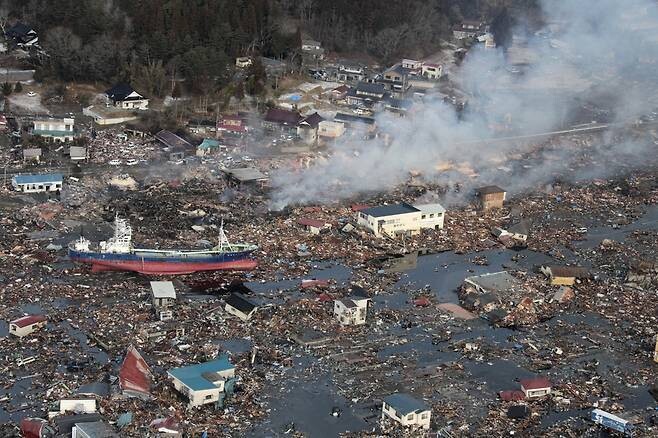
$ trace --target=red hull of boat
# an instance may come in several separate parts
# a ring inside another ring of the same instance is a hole
[[[182,274],[188,274],[201,271],[240,270],[251,270],[257,267],[257,261],[252,259],[215,263],[186,263],[127,261],[117,260],[82,260],[78,259],[77,261],[88,263],[92,263],[92,272],[109,271],[131,271],[146,274],[175,275]]]

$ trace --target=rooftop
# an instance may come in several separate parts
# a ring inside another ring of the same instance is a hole
[[[156,140],[160,141],[166,146],[172,148],[192,148],[191,144],[179,136],[169,131],[165,130],[160,130],[155,136]]]
[[[526,390],[530,389],[531,390],[536,389],[551,388],[552,386],[551,382],[547,378],[543,377],[539,377],[535,378],[529,379],[524,379],[520,380],[521,386]]]
[[[175,289],[171,281],[151,281],[150,284],[152,291],[153,296],[156,298],[176,298],[176,294]]]
[[[236,368],[230,362],[227,355],[222,355],[216,359],[203,363],[182,367],[170,369],[168,374],[180,381],[186,386],[195,391],[207,390],[217,388],[214,384],[202,376],[205,373],[213,373],[230,370]]]
[[[115,430],[109,425],[101,421],[96,421],[94,422],[90,422],[76,423],[75,425],[78,433],[83,432],[86,436],[98,438],[108,438],[119,437]]]
[[[258,307],[256,304],[252,302],[243,295],[239,293],[233,293],[225,300],[226,304],[246,314],[251,312]]]
[[[114,86],[105,92],[107,96],[111,99],[115,101],[121,101],[126,99],[131,93],[135,92],[131,85],[124,83],[119,83]]]
[[[275,123],[286,125],[296,125],[302,118],[300,114],[296,112],[277,108],[269,109],[265,117],[265,121]]]
[[[399,204],[378,206],[361,210],[361,213],[374,217],[380,217],[396,215],[417,212],[421,210],[408,204],[404,203]]]
[[[11,320],[11,324],[15,325],[20,328],[26,327],[37,323],[46,321],[48,319],[43,315],[27,315],[12,321]]]
[[[486,186],[475,189],[476,193],[479,194],[488,194],[501,193],[505,193],[505,190],[497,186],[493,185],[489,186]]]
[[[46,183],[50,183],[57,182],[61,183],[63,180],[63,175],[58,173],[51,174],[35,174],[17,175],[13,177],[13,178],[17,184],[25,184]]]
[[[384,402],[388,405],[394,408],[396,412],[403,416],[405,416],[411,413],[416,413],[429,410],[425,404],[408,394],[404,393],[395,393],[385,398]]]
[[[465,278],[465,282],[476,285],[485,290],[491,292],[502,292],[521,287],[521,282],[506,271],[502,271],[500,272],[483,274],[478,276],[473,276]]]
[[[244,182],[263,181],[268,179],[268,177],[257,169],[252,167],[247,167],[243,168],[224,169],[223,172],[232,178],[236,179],[240,182]]]

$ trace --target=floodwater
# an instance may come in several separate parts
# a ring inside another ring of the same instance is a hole
[[[309,357],[300,357],[295,359],[294,365],[285,371],[273,381],[273,385],[266,390],[268,406],[271,410],[268,419],[256,426],[248,435],[255,436],[281,436],[294,425],[294,430],[301,432],[310,437],[336,437],[347,431],[362,431],[370,426],[361,417],[356,415],[350,406],[351,402],[338,394],[331,382],[331,375],[327,372],[314,365],[314,359]],[[331,415],[333,408],[338,408],[341,412],[339,417]]]

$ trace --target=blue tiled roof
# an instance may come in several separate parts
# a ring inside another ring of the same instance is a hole
[[[401,416],[405,416],[411,413],[428,410],[428,407],[422,402],[405,393],[397,393],[390,395],[384,399],[384,402],[394,408],[396,412],[400,414]]]
[[[392,205],[386,205],[364,209],[360,211],[368,216],[379,217],[396,215],[419,211],[418,209],[408,204],[404,203]]]
[[[58,173],[53,174],[38,174],[30,175],[32,174],[20,175],[16,175],[14,178],[17,184],[23,184],[46,183],[52,183],[57,182],[61,183],[63,180],[63,175]]]
[[[169,370],[168,374],[181,381],[186,386],[195,391],[211,389],[217,388],[213,384],[213,383],[204,378],[201,374],[208,373],[226,371],[234,368],[226,355],[222,355],[216,359],[211,361],[199,364],[176,368]]]

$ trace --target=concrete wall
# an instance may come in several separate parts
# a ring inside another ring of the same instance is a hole
[[[393,236],[397,233],[409,232],[411,234],[418,234],[421,228],[421,211],[375,218],[371,216],[366,216],[363,212],[358,212],[357,223],[373,232],[375,236],[380,237],[384,234]],[[380,221],[384,221],[380,229]]]
[[[429,429],[431,420],[431,411],[429,410],[418,413],[412,413],[403,417],[396,412],[394,408],[383,402],[382,409],[382,419],[386,416],[406,427]]]

